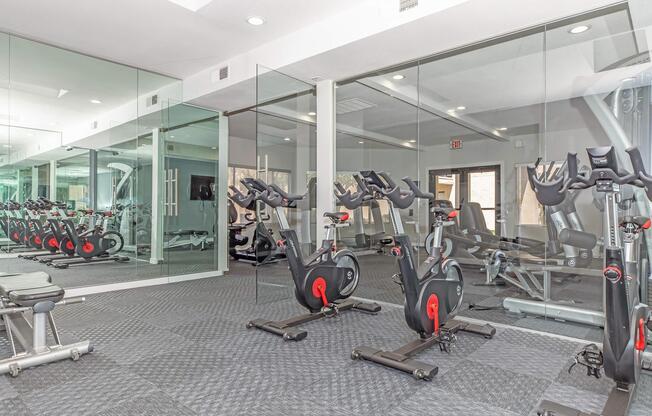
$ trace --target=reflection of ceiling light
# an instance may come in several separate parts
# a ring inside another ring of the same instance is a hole
[[[10,148],[13,146],[6,144],[4,144],[3,147],[6,148]]]
[[[59,89],[59,91],[57,97],[58,98],[60,98],[67,94],[69,91],[70,90],[63,89]]]
[[[466,109],[466,107],[464,106],[458,106],[456,109],[460,111],[462,111]]]
[[[632,82],[636,80],[636,78],[632,77],[628,77],[621,80],[623,82]]]
[[[408,143],[415,143],[418,141],[414,139],[412,139],[408,141],[410,142]]]
[[[175,138],[175,136],[173,135],[171,135],[170,138]]]
[[[316,112],[310,112],[309,111],[308,116],[316,116]]]
[[[101,104],[102,102],[98,99],[92,99],[89,101],[93,104]]]
[[[211,147],[212,150],[217,150],[217,147]]]
[[[286,137],[285,136],[284,141],[290,141],[292,140],[288,137]]]
[[[403,145],[407,147],[411,147],[411,144],[408,142],[404,142]]]
[[[405,79],[405,76],[401,74],[397,74],[392,77],[395,80],[401,80]]]
[[[501,127],[496,130],[500,131],[505,131],[509,128],[505,127]]]
[[[579,25],[574,27],[569,30],[569,33],[574,34],[579,34],[587,31],[591,28],[590,27],[589,25]]]
[[[361,144],[364,144],[364,141],[360,141],[357,143]]]
[[[168,0],[168,1],[191,11],[196,12],[211,2],[213,0]]]
[[[448,112],[446,113],[450,114],[454,114],[456,110],[454,109],[450,109],[446,111]]]
[[[259,26],[264,24],[265,22],[265,20],[261,17],[255,16],[251,16],[253,17],[249,17],[247,20],[248,23],[254,26]]]

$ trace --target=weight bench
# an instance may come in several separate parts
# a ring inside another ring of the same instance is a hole
[[[93,347],[89,340],[68,345],[62,345],[52,314],[54,307],[84,302],[83,296],[64,300],[64,290],[58,286],[52,284],[50,276],[42,272],[33,273],[10,275],[0,275],[0,315],[2,319],[2,325],[0,329],[5,331],[12,347],[13,356],[0,361],[0,374],[10,373],[14,378],[24,369],[69,358],[75,361],[82,355],[93,351]],[[48,346],[48,321],[54,343]],[[22,350],[17,350],[17,343]]]

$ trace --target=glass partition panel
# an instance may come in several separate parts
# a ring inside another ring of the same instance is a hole
[[[304,200],[297,201],[296,207],[275,211],[261,204],[257,208],[255,213],[257,220],[256,229],[257,239],[264,239],[267,243],[255,245],[253,256],[247,256],[255,263],[260,263],[256,269],[258,302],[267,302],[293,296],[294,284],[289,273],[282,247],[277,245],[280,227],[278,213],[286,218],[290,229],[295,230],[297,238],[296,245],[306,257],[313,251],[316,245],[314,212],[316,205],[316,131],[315,127],[316,113],[315,88],[311,85],[266,68],[259,66],[257,80],[256,137],[256,163],[257,177],[269,184],[274,184],[291,194],[305,194]],[[242,253],[241,260],[248,260]]]
[[[76,155],[68,158],[57,161],[56,174],[56,200],[66,203],[67,207],[72,211],[85,210],[91,208],[89,196],[89,152],[86,150],[76,150]]]
[[[164,153],[165,183],[165,197],[162,209],[164,223],[163,232],[163,254],[169,275],[191,274],[217,270],[220,243],[217,237],[218,195],[218,165],[219,113],[190,105],[171,102],[167,110],[166,119],[166,126],[162,135],[162,147]]]
[[[337,179],[346,189],[358,190],[352,175],[358,174],[365,169],[388,173],[398,184],[406,176],[417,180],[420,150],[418,128],[418,101],[397,96],[389,91],[400,83],[417,85],[420,69],[413,67],[391,73],[374,75],[349,83],[340,84],[336,90],[337,135],[336,148],[336,163]],[[338,242],[347,246],[356,252],[363,273],[356,294],[357,296],[402,304],[402,295],[400,287],[392,282],[392,274],[396,273],[395,259],[388,255],[395,229],[390,212],[390,204],[384,200],[371,200],[351,212],[351,226],[340,230]],[[423,247],[425,235],[419,228],[419,205],[415,203],[412,207],[400,211],[399,220],[414,247]],[[422,253],[416,253],[417,259]]]
[[[606,14],[595,14],[546,27],[546,139],[542,155],[545,162],[558,166],[564,162],[568,152],[578,153],[581,169],[588,168],[589,162],[586,149],[599,146],[614,146],[621,169],[630,170],[631,166],[625,149],[635,145],[641,150],[646,166],[650,169],[651,143],[650,136],[652,72],[650,57],[650,42],[652,31],[650,27],[633,28],[629,8],[624,7]],[[570,221],[574,220],[584,233],[591,236],[597,243],[591,247],[583,247],[575,250],[581,270],[577,272],[582,279],[553,279],[547,313],[549,317],[557,316],[557,305],[571,303],[601,322],[604,292],[603,263],[603,247],[598,243],[610,235],[604,223],[606,193],[593,190],[571,191],[565,203],[570,207],[565,210]],[[643,190],[629,186],[624,186],[617,190],[619,218],[629,215],[650,216],[650,203]],[[650,245],[644,242],[652,236],[646,231],[645,236],[635,241],[640,247],[638,262],[641,269],[639,294],[644,303],[648,303]],[[596,328],[582,327],[576,334],[600,342],[602,331]],[[590,29],[577,33],[571,29],[584,26]],[[575,314],[568,317],[570,321],[581,321]]]

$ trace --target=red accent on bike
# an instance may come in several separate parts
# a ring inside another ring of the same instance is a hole
[[[349,219],[349,215],[348,213],[344,213],[340,218],[340,221],[343,222],[348,220]]]
[[[69,250],[73,250],[75,248],[73,243],[71,242],[73,241],[67,241],[66,246],[67,249]]]
[[[426,310],[428,318],[434,321],[434,332],[436,335],[439,331],[439,300],[436,294],[432,293],[428,299],[426,305]]]
[[[637,337],[635,343],[635,349],[638,351],[643,351],[646,349],[647,341],[646,328],[645,323],[643,318],[640,318],[638,324],[637,333]]]
[[[37,245],[43,244],[42,243],[42,241],[40,237],[38,236],[36,236],[34,240]]]
[[[313,281],[312,288],[312,292],[313,296],[317,298],[321,298],[323,305],[325,306],[329,304],[326,294],[326,282],[323,277],[319,277]]]
[[[613,266],[608,266],[604,268],[603,273],[605,276],[606,278],[607,272],[612,271],[616,273],[617,275],[617,281],[621,279],[622,277],[622,272],[619,267]]]
[[[55,248],[57,248],[59,247],[58,240],[57,242],[56,238],[50,238],[48,242],[48,246]]]
[[[93,244],[89,242],[85,242],[82,246],[82,251],[84,251],[86,253],[90,253],[94,250],[94,246]]]
[[[642,226],[643,229],[649,229],[652,225],[652,221],[651,219],[647,219],[647,220]]]
[[[15,232],[14,231],[13,236],[15,240],[19,239],[19,237],[18,233]]]
[[[402,252],[400,247],[393,247],[391,250],[391,254],[394,256],[399,257],[401,256]]]
[[[458,215],[457,211],[453,211],[448,214],[448,218],[451,219],[456,218]]]

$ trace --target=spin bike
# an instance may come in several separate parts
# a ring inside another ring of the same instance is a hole
[[[642,363],[642,356],[647,344],[647,330],[651,327],[649,307],[640,301],[639,290],[640,278],[648,278],[639,265],[639,240],[642,232],[652,224],[648,218],[628,215],[619,218],[618,206],[621,186],[630,185],[645,189],[648,198],[652,200],[652,176],[647,176],[639,150],[635,148],[627,149],[633,168],[633,174],[619,169],[614,146],[587,148],[591,171],[579,173],[577,154],[568,153],[566,174],[552,181],[547,181],[544,175],[539,175],[535,166],[527,166],[530,184],[541,204],[548,206],[560,204],[564,199],[568,191],[593,188],[604,197],[604,306],[605,320],[602,351],[594,344],[589,345],[575,356],[575,364],[585,368],[588,376],[601,377],[602,373],[616,382],[600,415],[611,416],[622,416],[627,414],[640,374]],[[540,406],[539,415],[594,416],[569,407],[549,401],[543,401]]]
[[[331,221],[326,227],[327,233],[321,247],[307,258],[303,257],[296,232],[290,228],[283,208],[302,199],[304,195],[291,195],[274,185],[268,185],[260,179],[253,180],[265,191],[256,192],[254,187],[249,188],[255,199],[263,202],[274,210],[279,221],[282,244],[286,246],[286,255],[295,286],[295,296],[298,302],[310,312],[281,321],[272,321],[265,319],[256,319],[248,322],[247,328],[257,328],[281,336],[286,340],[299,341],[307,337],[307,332],[297,326],[323,318],[335,316],[342,311],[353,310],[374,314],[380,311],[381,307],[375,303],[370,304],[348,299],[356,289],[359,281],[360,271],[358,261],[354,253],[347,249],[337,250],[335,244],[335,230],[339,227],[347,225],[348,214],[340,212],[325,213],[324,216]]]
[[[399,209],[407,209],[417,198],[421,199],[434,200],[434,195],[422,192],[414,181],[407,177],[402,179],[408,186],[410,190],[403,190],[384,172],[365,171],[361,173],[363,180],[355,179],[367,188],[367,193],[378,199],[385,199],[389,202],[390,215],[395,231],[395,245],[391,250],[391,254],[396,257],[400,272],[398,277],[405,296],[404,313],[408,326],[418,334],[419,338],[393,351],[384,351],[377,348],[361,346],[354,349],[351,355],[352,359],[361,359],[370,361],[411,374],[418,380],[431,380],[438,372],[438,366],[413,359],[414,355],[434,345],[438,345],[442,351],[448,352],[455,341],[457,332],[463,331],[480,335],[486,338],[492,338],[496,329],[487,324],[477,325],[452,319],[461,308],[464,284],[461,267],[455,260],[442,257],[442,239],[444,227],[451,224],[456,215],[456,211],[435,206],[434,216],[435,222],[432,254],[417,268],[415,258],[415,252],[409,238],[405,233],[400,215]]]

